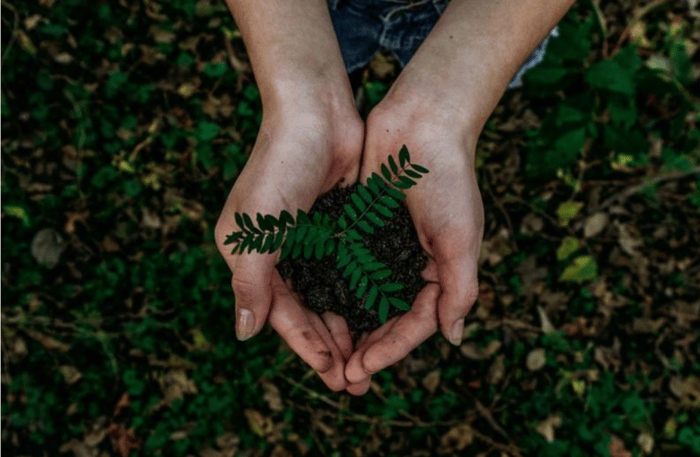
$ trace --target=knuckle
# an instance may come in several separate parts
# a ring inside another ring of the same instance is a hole
[[[233,273],[232,282],[232,287],[238,300],[246,303],[250,302],[257,289],[257,285],[255,283],[246,273],[245,269],[237,267]]]

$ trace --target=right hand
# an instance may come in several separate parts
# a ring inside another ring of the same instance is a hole
[[[284,209],[295,215],[298,208],[308,211],[318,196],[338,185],[349,185],[355,182],[358,176],[364,136],[364,126],[354,106],[338,102],[331,97],[329,102],[324,102],[322,97],[312,97],[305,94],[296,98],[293,103],[278,103],[271,109],[263,109],[263,118],[259,134],[250,157],[228,196],[215,230],[217,246],[232,272],[232,283],[236,308],[236,333],[239,340],[246,340],[259,332],[267,320],[294,351],[317,372],[330,389],[337,391],[347,389],[349,393],[362,394],[369,388],[369,378],[358,384],[349,384],[344,377],[345,365],[353,350],[351,337],[344,319],[331,313],[320,316],[302,307],[283,281],[275,267],[280,251],[270,254],[248,253],[231,255],[233,246],[224,244],[226,237],[238,229],[234,219],[234,212],[246,212],[254,217],[256,213],[277,215]]]

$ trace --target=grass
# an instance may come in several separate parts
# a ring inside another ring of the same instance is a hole
[[[660,3],[653,9],[612,2],[581,2],[566,16],[543,64],[526,75],[523,89],[508,91],[486,125],[478,146],[479,177],[487,212],[480,300],[467,321],[468,337],[459,349],[434,336],[399,364],[376,375],[369,395],[359,398],[332,393],[268,330],[244,344],[235,341],[230,274],[213,243],[213,227],[225,198],[252,147],[260,120],[260,104],[241,40],[223,3],[186,0],[89,4],[75,0],[2,3],[2,356],[2,450],[11,455],[47,455],[93,448],[110,455],[150,456],[225,455],[443,455],[604,456],[700,454],[700,342],[697,337],[700,267],[699,108],[697,52],[698,38],[685,2]],[[379,74],[369,68],[363,82],[368,104],[377,103],[397,72]],[[48,227],[63,240],[31,249],[37,232]],[[61,252],[54,268],[42,265],[54,252]]]

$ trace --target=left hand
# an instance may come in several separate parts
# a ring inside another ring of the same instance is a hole
[[[405,202],[413,220],[421,244],[429,259],[422,276],[429,282],[419,294],[408,312],[387,322],[368,336],[357,348],[348,362],[345,373],[347,380],[352,383],[366,382],[370,375],[400,360],[440,328],[444,336],[455,345],[460,345],[465,317],[477,298],[478,292],[477,268],[483,234],[483,206],[474,169],[474,153],[479,130],[448,106],[431,103],[417,97],[403,96],[400,91],[393,91],[373,110],[368,119],[360,182],[365,182],[372,172],[377,172],[390,154],[396,158],[402,145],[407,145],[411,155],[411,161],[430,169],[416,186],[408,190]]]

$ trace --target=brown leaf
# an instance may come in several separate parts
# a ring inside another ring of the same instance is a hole
[[[502,345],[500,341],[495,340],[490,342],[487,346],[483,348],[478,346],[473,342],[467,342],[461,345],[460,348],[461,353],[466,357],[473,360],[487,360],[499,351]]]
[[[528,355],[526,360],[526,364],[527,368],[531,371],[536,371],[542,369],[546,364],[546,353],[545,349],[541,348],[537,348],[532,350]]]
[[[473,442],[474,437],[474,433],[471,427],[467,424],[460,424],[453,427],[441,437],[440,443],[442,452],[446,452],[448,453],[456,451],[462,451]]]
[[[43,347],[50,350],[55,349],[59,350],[61,352],[67,352],[71,346],[44,334],[38,331],[31,329],[24,329],[24,332],[30,337],[34,339],[40,343]]]
[[[65,382],[70,385],[74,384],[76,382],[81,379],[82,375],[74,366],[63,365],[58,368],[60,373],[64,376]]]
[[[554,415],[549,417],[543,421],[537,426],[536,431],[542,435],[548,443],[552,443],[555,438],[555,429],[561,426],[562,421],[560,415]]]
[[[429,373],[422,379],[422,383],[426,390],[428,390],[432,395],[435,391],[440,382],[440,370],[434,370]]]
[[[49,268],[53,268],[58,264],[60,255],[65,249],[65,244],[59,233],[55,229],[48,228],[38,231],[32,242],[31,253],[37,262]]]
[[[264,389],[263,399],[265,400],[272,411],[278,412],[284,410],[280,392],[278,388],[275,385],[268,381],[263,382],[263,391]]]
[[[608,218],[607,214],[603,213],[598,213],[589,217],[586,221],[584,227],[584,238],[590,238],[596,236],[604,230],[608,223]]]
[[[244,414],[252,431],[257,435],[261,437],[265,436],[271,432],[273,428],[273,424],[271,419],[262,415],[261,413],[255,410],[249,408],[244,410]]]
[[[632,453],[625,448],[625,443],[621,439],[614,435],[612,435],[608,447],[610,453],[610,457],[632,457]]]
[[[141,440],[137,438],[133,429],[127,429],[120,424],[111,424],[109,428],[108,433],[114,451],[118,453],[120,457],[129,457],[130,451],[133,450],[139,450],[141,447]]]

